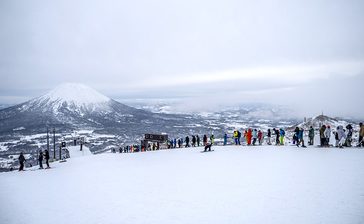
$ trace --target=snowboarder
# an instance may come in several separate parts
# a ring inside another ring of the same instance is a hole
[[[47,169],[51,168],[50,167],[49,164],[50,154],[49,156],[49,151],[47,150],[45,150],[45,154],[44,157],[46,161]]]
[[[43,163],[42,165],[43,159],[43,153],[41,149],[39,152],[38,160],[39,164],[39,169],[43,169]]]
[[[23,152],[21,152],[18,158],[20,166],[19,169],[19,171],[24,171],[24,164],[26,160],[23,154]]]
[[[207,144],[206,144],[204,148],[204,152],[211,151],[211,148],[213,144],[211,143]]]
[[[307,144],[312,145],[314,144],[314,129],[311,125],[309,131],[309,143]]]
[[[228,145],[227,144],[227,139],[228,137],[226,133],[224,135],[224,146]]]

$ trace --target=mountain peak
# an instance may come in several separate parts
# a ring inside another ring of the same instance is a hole
[[[93,89],[83,84],[77,83],[65,83],[58,86],[46,94],[40,97],[42,99],[47,99],[48,101],[55,102],[55,101],[60,102],[66,102],[70,104],[80,105],[95,104],[104,103],[110,101],[110,98],[109,98]]]

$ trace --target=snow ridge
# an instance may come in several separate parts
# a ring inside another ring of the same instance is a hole
[[[105,96],[93,89],[83,84],[75,83],[66,83],[58,86],[45,95],[41,96],[40,99],[46,99],[49,101],[67,102],[67,103],[81,106],[87,104],[92,104],[107,103],[111,99]]]

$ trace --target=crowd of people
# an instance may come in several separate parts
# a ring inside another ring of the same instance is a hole
[[[267,145],[272,145],[272,139],[276,140],[273,143],[278,146],[285,145],[285,140],[287,139],[286,132],[283,128],[277,128],[269,129],[265,132],[261,130],[249,128],[241,132],[238,130],[234,130],[231,137],[225,132],[223,136],[223,145],[228,145],[230,138],[232,139],[232,144],[239,145],[245,145],[249,146],[262,145],[265,141]],[[120,146],[118,152],[120,153],[129,153],[149,151],[153,151],[163,149],[167,149],[184,148],[205,146],[205,151],[207,150],[211,151],[211,146],[215,144],[215,137],[212,133],[209,137],[205,134],[202,138],[202,143],[199,135],[187,136],[183,138],[173,138],[162,144],[159,142],[153,142],[146,145],[137,145],[139,144]],[[329,147],[333,146],[342,148],[345,147],[351,147],[353,143],[353,127],[349,124],[345,128],[340,125],[332,132],[330,125],[322,125],[318,131],[320,139],[320,147]],[[293,132],[292,141],[293,145],[300,146],[306,148],[305,141],[304,142],[305,130],[301,127],[296,127]],[[50,158],[48,150],[44,150],[44,154],[41,149],[38,155],[39,168],[43,170],[43,161],[44,159],[47,166],[46,168],[50,168],[49,163],[49,158]],[[364,147],[364,127],[363,123],[359,123],[358,140],[357,147]],[[312,126],[307,130],[308,144],[310,146],[314,145],[315,130]],[[20,164],[19,171],[23,171],[26,160],[22,152],[18,158]],[[330,144],[331,135],[335,137],[335,145]],[[116,149],[112,147],[111,152],[116,153]]]

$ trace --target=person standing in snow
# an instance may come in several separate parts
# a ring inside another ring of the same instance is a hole
[[[233,133],[233,134],[235,145],[238,145],[238,132],[236,129]]]
[[[258,132],[258,139],[259,145],[262,145],[263,139],[263,133],[260,129]]]
[[[363,123],[360,123],[359,125],[360,129],[359,132],[358,147],[364,146],[364,127]]]
[[[346,138],[345,130],[344,132],[343,125],[342,127],[341,125],[337,127],[337,132],[336,147],[344,148],[343,147],[343,141],[345,141],[345,136]]]
[[[307,147],[305,146],[303,137],[304,135],[304,129],[302,128],[300,128],[297,134],[297,146],[298,148],[300,143],[301,144],[302,142],[302,147],[305,148]]]
[[[251,144],[252,138],[252,129],[249,128],[247,134],[247,143],[250,147]]]
[[[327,128],[326,128],[324,133],[325,137],[325,143],[326,147],[329,147],[330,144],[331,130],[330,126],[328,124]]]
[[[43,169],[43,163],[42,165],[43,159],[43,153],[41,149],[39,152],[38,160],[39,164],[39,169]]]
[[[271,145],[271,131],[272,130],[268,129],[267,134],[268,141],[267,144],[270,145]]]
[[[322,126],[320,129],[320,146],[323,147],[324,147],[326,138],[325,137],[325,133],[326,127],[327,126],[323,125]]]
[[[258,137],[257,129],[255,129],[252,131],[253,145],[254,147],[256,142],[256,141]]]
[[[20,166],[19,169],[19,171],[24,171],[24,164],[26,160],[23,154],[23,152],[21,152],[18,158]]]
[[[49,151],[47,150],[45,150],[45,154],[44,157],[46,161],[47,169],[51,168],[50,167],[49,164],[50,154],[49,156]]]
[[[285,132],[283,128],[280,128],[279,135],[280,133],[280,144],[283,145],[284,145]]]
[[[309,143],[307,144],[312,145],[314,144],[314,129],[311,125],[309,131]]]
[[[210,137],[211,146],[212,145],[214,144],[214,140],[215,140],[213,133]]]
[[[228,137],[226,132],[224,135],[224,146],[228,145],[227,144],[227,139]]]
[[[196,137],[197,143],[198,148],[200,145],[200,138],[198,135]]]
[[[189,142],[189,136],[186,136],[185,141],[185,145],[186,149],[188,147],[190,147]]]
[[[241,141],[240,143],[241,139],[241,132],[239,131],[237,131],[238,137],[237,135],[238,141],[237,139],[238,145],[241,145]]]
[[[206,146],[207,142],[207,136],[205,134],[203,137],[203,145]]]
[[[298,137],[300,131],[299,127],[296,127],[294,131],[293,140],[293,144],[297,144],[295,145],[299,146],[299,142]]]
[[[193,134],[192,137],[192,147],[196,147],[196,138]]]
[[[351,147],[352,138],[353,130],[353,126],[352,128],[351,124],[348,124],[346,127],[348,132],[347,135],[345,142],[345,146],[347,147]]]
[[[280,139],[279,141],[280,137],[280,131],[277,129],[273,128],[274,133],[276,136],[276,145],[280,145]]]

